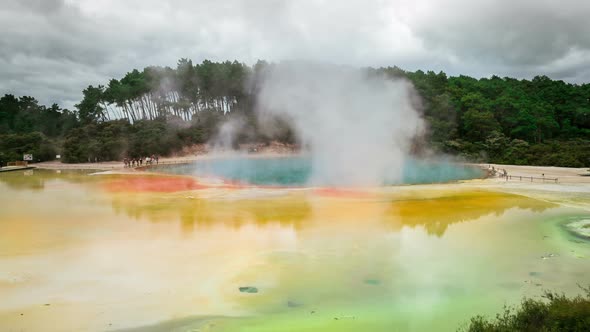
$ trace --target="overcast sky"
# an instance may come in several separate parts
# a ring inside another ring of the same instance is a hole
[[[590,1],[580,0],[311,0],[0,0],[0,94],[32,95],[45,104],[56,102],[69,108],[81,99],[81,90],[90,84],[106,84],[109,78],[119,78],[131,69],[154,65],[175,67],[178,58],[187,57],[199,62],[204,59],[219,60],[237,60],[251,65],[258,59],[273,61],[301,59],[359,66],[398,66],[404,69],[442,70],[452,75],[463,74],[478,77],[496,75],[529,78],[541,74],[575,83],[590,82]]]

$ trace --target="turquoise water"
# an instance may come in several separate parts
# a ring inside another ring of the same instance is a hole
[[[204,160],[186,164],[156,166],[150,169],[155,172],[212,177],[258,185],[276,185],[299,186],[309,184],[309,180],[312,173],[312,164],[310,158],[295,156],[297,157],[263,158],[253,158],[241,157]],[[382,183],[385,185],[406,184],[441,183],[453,181],[477,178],[483,175],[482,171],[477,167],[467,166],[450,162],[440,161],[435,162],[412,159],[405,161],[401,181]]]

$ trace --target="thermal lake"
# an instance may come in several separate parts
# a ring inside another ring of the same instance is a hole
[[[299,169],[276,175],[271,172],[240,174],[223,163],[158,168],[170,174],[142,172],[94,175],[84,171],[33,170],[0,174],[0,331],[455,331],[476,314],[495,315],[505,305],[517,305],[523,296],[538,297],[545,289],[572,294],[580,293],[579,285],[590,285],[590,239],[571,230],[590,219],[590,195],[586,187],[556,184],[504,186],[490,180],[353,189],[305,187],[306,162],[290,164]],[[436,182],[479,177],[472,170],[441,165]],[[233,181],[206,181],[182,174],[203,175],[214,167],[214,176]],[[426,182],[405,173],[403,183]],[[254,186],[243,183],[278,185],[282,186]],[[276,176],[268,180],[259,174]]]
[[[217,178],[249,184],[279,186],[301,186],[313,184],[314,164],[310,158],[303,156],[287,156],[283,157],[230,157],[205,159],[196,163],[191,163],[172,165],[158,165],[150,168],[151,171],[172,174],[189,175],[202,177]],[[403,164],[401,170],[393,169],[383,175],[384,181],[381,185],[410,184],[438,183],[482,177],[485,173],[476,167],[441,161],[428,161],[413,159],[408,159]],[[363,170],[353,170],[358,173]]]

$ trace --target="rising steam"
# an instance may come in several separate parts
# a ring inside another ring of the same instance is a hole
[[[260,88],[257,98],[257,111],[261,121],[277,116],[289,122],[294,129],[302,145],[308,147],[312,162],[312,175],[310,179],[312,185],[368,186],[381,185],[385,182],[397,182],[402,176],[402,168],[409,151],[412,139],[423,127],[423,121],[411,102],[413,91],[411,84],[404,80],[393,80],[382,76],[370,75],[358,69],[330,65],[288,62],[268,67],[258,83]]]

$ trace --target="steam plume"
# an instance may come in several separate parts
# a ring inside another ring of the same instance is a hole
[[[303,146],[308,146],[312,161],[312,175],[310,180],[312,185],[372,186],[401,179],[403,165],[409,149],[411,140],[423,127],[422,118],[412,106],[411,99],[413,89],[410,83],[400,80],[394,80],[381,76],[369,75],[365,72],[357,69],[330,65],[294,62],[288,62],[268,67],[258,84],[260,88],[257,98],[257,109],[260,120],[274,116],[278,116],[288,121],[294,128]]]

